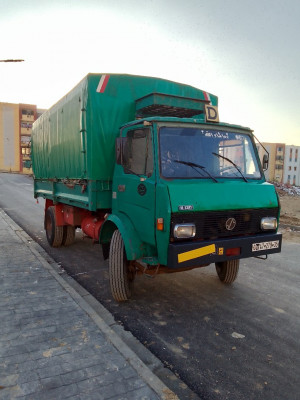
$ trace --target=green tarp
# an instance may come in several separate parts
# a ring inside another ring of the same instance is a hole
[[[108,181],[112,180],[115,158],[115,139],[119,134],[119,130],[122,125],[135,119],[135,100],[154,92],[203,100],[210,99],[213,105],[217,105],[217,97],[190,86],[157,78],[114,74],[89,74],[72,90],[63,98],[46,112],[34,123],[32,135],[32,165],[35,178],[40,179],[80,179]]]

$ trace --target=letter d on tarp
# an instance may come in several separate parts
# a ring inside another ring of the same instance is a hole
[[[209,105],[205,105],[205,109],[206,119],[207,122],[219,122],[219,118],[218,109],[216,106]]]

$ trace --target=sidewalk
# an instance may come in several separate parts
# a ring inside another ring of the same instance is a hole
[[[38,245],[0,209],[0,399],[22,399],[51,400],[66,399],[87,400],[91,399],[132,400],[161,399],[172,400],[179,398],[162,383],[138,357],[106,323],[85,300],[58,272],[42,255]]]

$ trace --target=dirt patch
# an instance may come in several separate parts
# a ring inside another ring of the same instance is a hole
[[[277,187],[277,191],[279,195],[281,205],[280,226],[280,231],[283,235],[284,240],[287,240],[295,242],[300,243],[300,196],[296,194],[292,195],[281,189]],[[288,227],[282,226],[283,225],[288,225]]]
[[[284,224],[288,224],[298,226],[300,226],[300,196],[281,195],[280,197],[281,209],[281,213],[280,222]]]
[[[295,243],[299,243],[300,245],[300,231],[295,232],[295,231],[284,228],[279,230],[283,237],[284,242],[285,241],[290,241]]]

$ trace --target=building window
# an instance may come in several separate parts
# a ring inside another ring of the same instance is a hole
[[[298,170],[297,169],[297,167],[294,167],[294,171]]]
[[[293,185],[295,185],[296,181],[296,174],[295,176],[294,174]]]
[[[290,183],[290,175],[288,175],[288,183]]]
[[[22,112],[22,116],[34,116],[34,112],[33,110],[23,109]]]
[[[281,152],[282,151],[282,147],[278,147],[277,150],[277,152]]]
[[[296,149],[295,152],[295,162],[297,162],[298,154],[298,149]]]
[[[21,146],[29,146],[29,144],[30,146],[31,136],[26,136],[22,135],[21,138]]]
[[[22,155],[30,155],[31,153],[31,149],[29,148],[22,148]]]
[[[31,129],[32,127],[32,123],[21,122],[21,127],[24,128]]]
[[[291,171],[291,166],[290,167],[289,165],[288,170]]]

